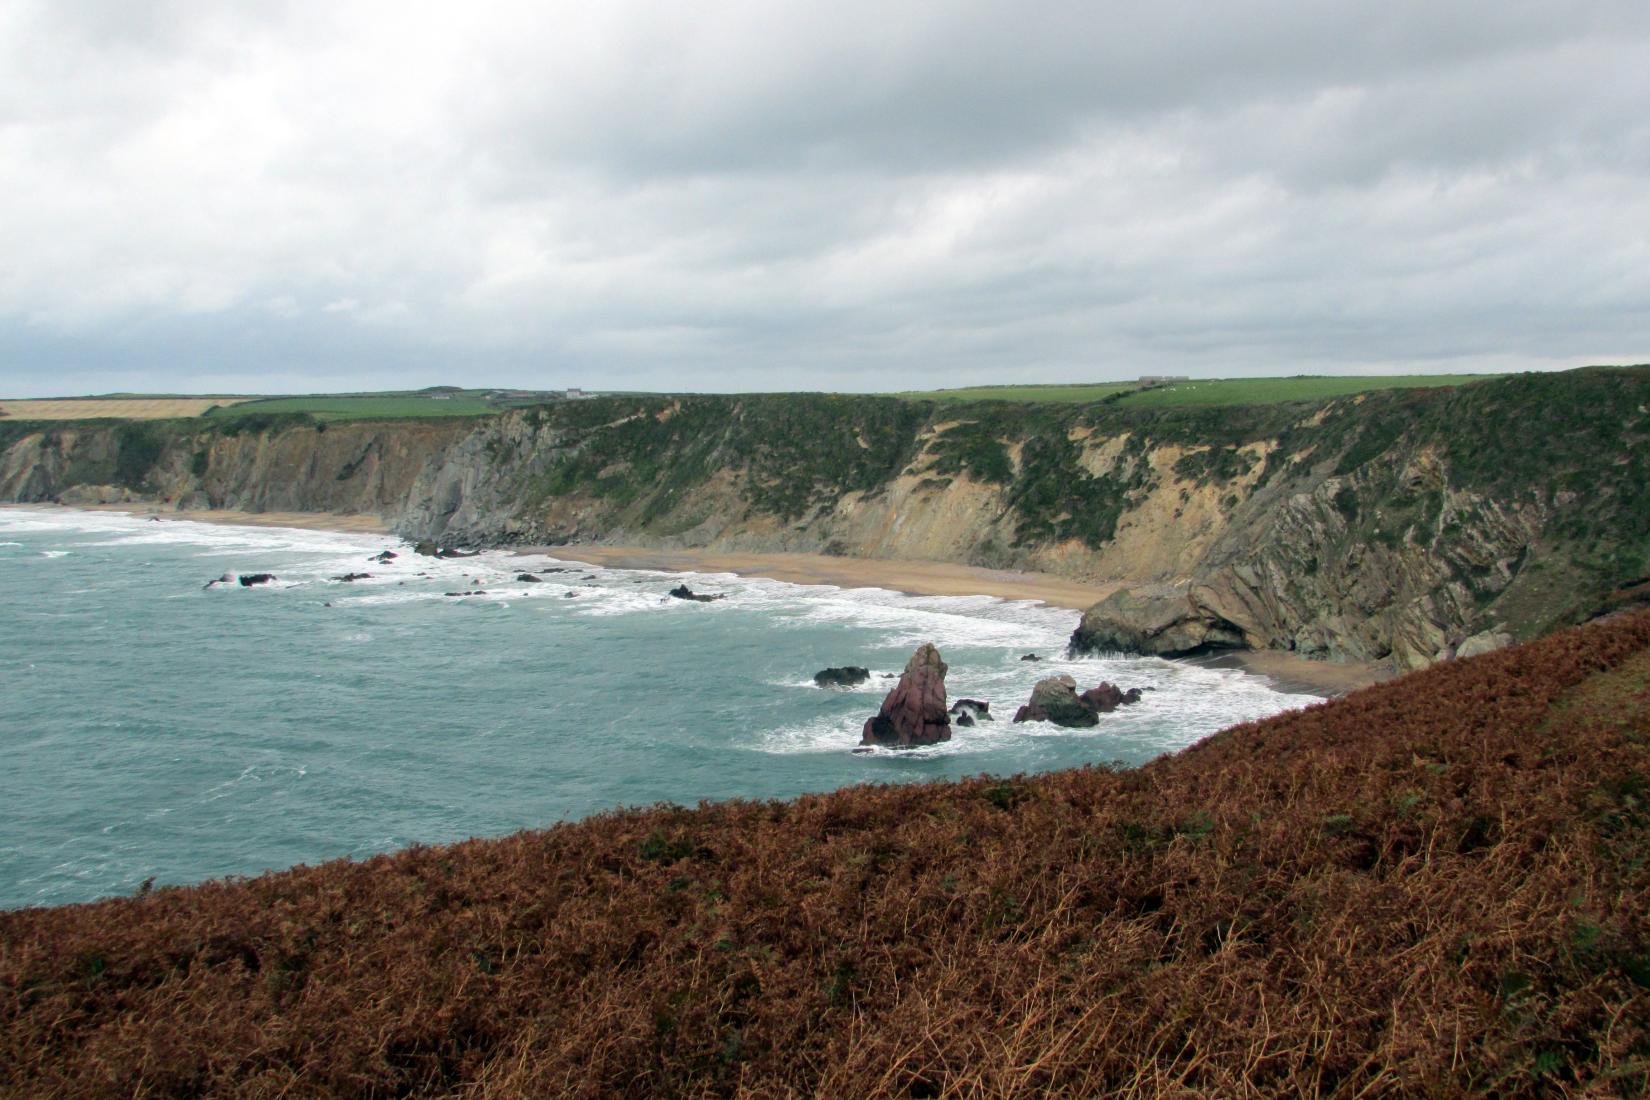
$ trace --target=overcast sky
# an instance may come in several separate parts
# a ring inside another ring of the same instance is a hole
[[[1079,3],[689,2],[489,3],[10,0],[0,6],[0,395],[19,396],[116,391],[275,392],[461,384],[672,389],[891,389],[979,383],[1256,374],[1522,369],[1650,360],[1650,3],[1522,0]]]

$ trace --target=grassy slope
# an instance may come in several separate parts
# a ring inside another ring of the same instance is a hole
[[[965,1096],[1105,1093],[1431,1095],[1635,1094],[1650,1086],[1650,612],[1407,677],[1330,704],[1231,730],[1132,773],[1089,769],[1025,778],[841,791],[784,804],[737,803],[619,813],[532,833],[83,906],[0,914],[0,1074],[23,1094],[304,1094]]]
[[[1125,407],[1156,408],[1245,405],[1317,400],[1387,389],[1428,388],[1460,385],[1490,377],[1483,375],[1397,375],[1389,376],[1301,376],[1272,378],[1203,379],[1144,389],[1134,382],[1065,385],[991,386],[901,393],[902,397],[952,401],[1002,401],[1038,403],[1091,403],[1111,398]]]

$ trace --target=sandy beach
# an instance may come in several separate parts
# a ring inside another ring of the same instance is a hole
[[[592,545],[521,547],[517,552],[613,568],[758,576],[791,583],[884,588],[913,595],[985,595],[1010,600],[1031,600],[1079,613],[1119,587],[1119,583],[1087,583],[1051,574],[988,569],[944,562],[863,559],[794,553],[755,553]],[[1279,650],[1240,651],[1197,660],[1202,664],[1235,668],[1269,678],[1280,690],[1325,696],[1340,695],[1392,677],[1395,673],[1385,663],[1312,661]],[[76,505],[77,510],[118,512],[153,516],[163,521],[187,520],[206,523],[386,534],[389,527],[376,515],[299,512],[252,513],[230,510],[168,510],[151,503]],[[52,504],[7,505],[0,507],[55,508]]]
[[[1050,574],[986,569],[951,563],[850,558],[790,553],[736,553],[701,550],[660,550],[637,547],[566,545],[523,548],[518,552],[607,567],[759,576],[799,584],[827,584],[842,587],[879,587],[915,595],[987,595],[1010,600],[1033,600],[1079,613],[1118,588],[1121,582],[1085,583]],[[1283,651],[1262,650],[1233,652],[1196,660],[1201,664],[1239,669],[1269,678],[1280,691],[1327,696],[1339,695],[1391,678],[1394,673],[1384,662],[1316,662]]]

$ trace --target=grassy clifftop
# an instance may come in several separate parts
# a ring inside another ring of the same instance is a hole
[[[857,788],[782,804],[735,803],[617,813],[542,831],[69,908],[0,913],[0,1069],[9,1088],[31,1095],[176,1095],[957,1096],[1046,1094],[1631,1095],[1650,1085],[1650,614],[1638,614],[1426,672],[1311,709],[1236,728],[1136,771],[1089,770],[913,787]]]

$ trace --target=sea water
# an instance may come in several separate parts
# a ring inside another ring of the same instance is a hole
[[[1064,659],[1076,612],[985,597],[926,597],[743,577],[616,570],[497,551],[453,561],[419,557],[393,536],[215,525],[58,508],[2,509],[0,521],[0,907],[80,902],[155,884],[183,883],[539,827],[620,807],[733,798],[772,799],[852,785],[1029,772],[1100,762],[1140,763],[1232,724],[1317,701],[1279,692],[1259,676],[1151,659]],[[854,754],[862,727],[916,646],[933,641],[949,664],[949,694],[990,700],[994,721],[954,729],[951,742],[927,749]],[[1037,679],[1057,673],[1153,690],[1086,731],[1008,721]],[[814,687],[814,671],[847,663],[871,668],[871,681],[849,690]],[[274,573],[272,584],[202,586],[225,573]],[[704,604],[669,598],[668,589],[681,582],[726,598]]]

